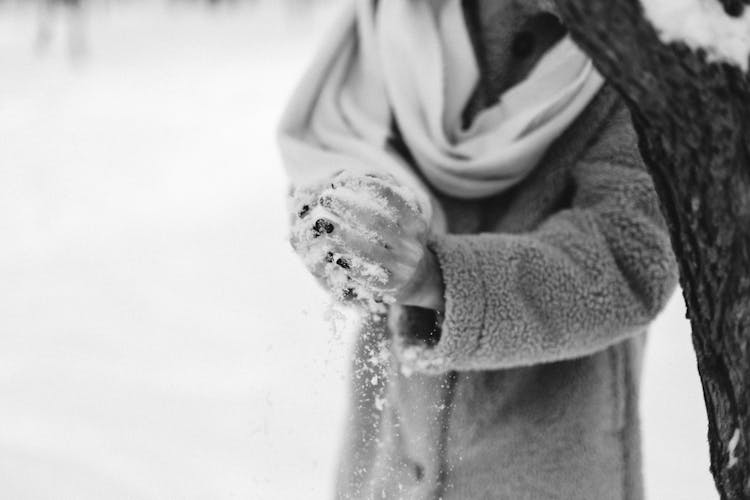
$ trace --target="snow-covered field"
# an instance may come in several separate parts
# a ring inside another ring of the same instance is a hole
[[[87,17],[88,58],[70,64],[61,31],[45,55],[32,51],[37,12],[28,6],[0,4],[0,499],[251,499],[312,500],[329,498],[344,399],[349,339],[333,333],[325,321],[326,301],[285,243],[284,180],[273,140],[273,127],[282,105],[326,25],[332,9],[302,12],[294,18],[275,0],[259,0],[257,8],[239,6],[214,10],[161,3],[97,4]],[[680,298],[676,297],[654,327],[644,374],[645,473],[651,500],[704,500],[716,498],[708,471],[704,410]]]

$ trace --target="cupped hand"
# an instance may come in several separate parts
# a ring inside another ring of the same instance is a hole
[[[434,301],[441,291],[424,289],[438,287],[442,282],[436,260],[426,246],[429,224],[408,189],[397,184],[394,179],[377,176],[355,176],[340,174],[327,183],[314,189],[297,190],[292,203],[294,210],[290,242],[311,272],[339,298],[363,297],[388,302],[397,301],[402,303]]]

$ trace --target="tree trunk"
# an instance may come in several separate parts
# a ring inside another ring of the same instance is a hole
[[[707,62],[705,55],[680,44],[662,44],[637,0],[556,0],[561,13],[576,42],[593,58],[597,67],[627,100],[638,135],[641,152],[651,173],[671,235],[673,249],[679,263],[680,279],[687,308],[708,417],[711,470],[722,499],[750,499],[750,414],[748,389],[750,376],[750,80],[737,66]],[[748,0],[722,0],[726,12],[736,16]]]

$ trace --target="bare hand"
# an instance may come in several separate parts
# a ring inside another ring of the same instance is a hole
[[[340,298],[369,297],[379,301],[395,301],[428,307],[437,307],[437,297],[442,300],[440,271],[435,258],[427,248],[428,222],[415,202],[411,201],[410,193],[391,179],[371,176],[349,176],[341,173],[329,183],[316,189],[297,192],[295,196],[295,212],[291,240],[292,245],[303,258],[309,270]]]

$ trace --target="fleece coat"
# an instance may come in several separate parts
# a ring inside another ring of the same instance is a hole
[[[638,404],[639,374],[646,327],[662,308],[676,286],[676,267],[651,180],[636,149],[636,138],[627,112],[613,90],[605,87],[580,118],[553,146],[542,165],[512,192],[479,203],[440,198],[448,218],[450,234],[435,237],[431,243],[444,275],[446,310],[442,318],[427,310],[393,306],[387,318],[373,318],[363,323],[355,353],[348,424],[338,478],[337,498],[346,499],[544,500],[548,499],[637,500],[642,498]]]
[[[578,118],[550,148],[534,171],[513,189],[485,200],[457,200],[433,191],[448,220],[448,233],[434,236],[429,243],[439,262],[445,287],[445,312],[439,314],[425,309],[392,306],[386,316],[375,316],[363,322],[354,353],[350,404],[336,488],[337,499],[502,500],[640,500],[642,496],[638,410],[639,376],[646,329],[676,287],[676,266],[653,186],[641,159],[628,112],[614,90],[606,85]],[[501,61],[511,40],[491,32],[485,56]],[[504,16],[513,25],[523,26],[523,11]],[[392,146],[408,155],[395,132]],[[476,106],[483,106],[479,91]]]

